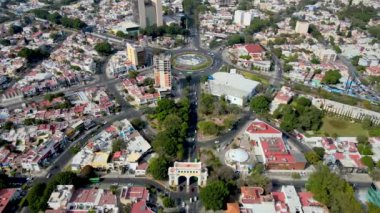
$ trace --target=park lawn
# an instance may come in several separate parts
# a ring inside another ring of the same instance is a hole
[[[245,71],[241,71],[240,74],[241,74],[246,78],[252,80],[257,81],[261,83],[266,85],[270,83],[269,82],[268,79],[265,78],[261,76]]]
[[[368,130],[367,130],[363,128],[361,123],[357,123],[357,122],[354,123],[349,120],[346,120],[342,118],[332,117],[325,116],[323,119],[323,124],[321,128],[318,132],[317,134],[321,136],[326,135],[325,133],[326,133],[330,136],[336,135],[339,136],[355,137],[361,135],[368,136]]]

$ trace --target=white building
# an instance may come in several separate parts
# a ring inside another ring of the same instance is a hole
[[[253,9],[248,11],[236,10],[234,14],[234,23],[239,26],[243,26],[245,27],[250,25],[251,21],[255,18],[259,18],[263,17],[263,13],[262,15],[258,10],[256,10]]]
[[[212,75],[210,80],[208,81],[209,85],[210,92],[211,94],[219,97],[224,95],[226,99],[231,103],[239,106],[243,106],[255,93],[257,88],[260,84],[259,82],[247,79],[242,76],[242,75],[234,73],[217,72]]]
[[[307,34],[308,32],[309,27],[309,23],[307,22],[297,21],[295,29],[295,32],[301,34]]]
[[[298,212],[302,213],[302,206],[299,198],[294,186],[292,185],[286,185],[281,187],[281,192],[283,192],[285,196],[285,201],[288,207],[289,211],[289,212],[294,213]]]
[[[62,210],[66,209],[66,207],[68,203],[72,196],[74,190],[74,186],[72,185],[57,185],[57,187],[54,192],[50,195],[50,197],[48,201],[48,206],[53,209],[55,210],[62,209]]]

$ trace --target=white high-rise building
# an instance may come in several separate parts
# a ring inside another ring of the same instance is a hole
[[[238,25],[238,26],[242,26],[245,27],[250,25],[251,21],[255,18],[260,18],[264,15],[260,13],[260,11],[253,9],[252,9],[248,11],[236,10],[234,14],[234,23]]]

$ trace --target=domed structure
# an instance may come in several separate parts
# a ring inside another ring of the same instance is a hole
[[[239,148],[237,149],[231,149],[226,152],[225,157],[226,161],[231,164],[232,163],[243,163],[249,160],[249,154],[243,149]]]

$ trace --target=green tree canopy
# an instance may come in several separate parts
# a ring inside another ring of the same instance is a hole
[[[111,45],[107,42],[100,42],[95,45],[95,50],[101,55],[110,55],[112,53],[112,49]]]
[[[220,127],[218,125],[211,121],[202,121],[198,122],[198,127],[201,133],[205,135],[218,135],[220,131]]]
[[[339,71],[337,70],[330,70],[326,72],[325,75],[322,80],[322,83],[331,84],[336,84],[340,82],[340,78],[342,77]]]
[[[150,173],[153,177],[154,179],[159,180],[166,180],[168,177],[167,172],[168,174],[168,169],[170,165],[166,158],[162,157],[155,157],[157,158],[152,158],[150,161],[148,169],[148,173]]]
[[[215,182],[208,183],[206,187],[202,188],[200,192],[200,198],[202,202],[206,209],[207,210],[214,210],[214,211],[222,209],[225,203],[227,198],[228,198],[229,192],[228,188],[224,182],[220,181],[213,181]]]
[[[18,52],[18,56],[21,57],[26,58],[28,62],[32,63],[37,62],[49,57],[50,54],[47,52],[40,49],[31,49],[24,47]]]
[[[268,112],[269,110],[270,102],[269,98],[263,95],[259,95],[252,98],[250,104],[250,108],[254,111],[259,114]]]
[[[245,37],[242,35],[238,34],[234,34],[234,35],[229,36],[227,40],[227,45],[231,46],[235,44],[240,44],[245,42]]]
[[[365,213],[361,206],[360,202],[356,200],[353,188],[343,179],[336,174],[331,172],[327,166],[322,165],[318,165],[315,173],[311,174],[306,185],[307,190],[313,193],[315,199],[325,205],[329,208],[331,212],[350,212]]]
[[[91,178],[96,176],[96,173],[94,169],[91,165],[88,165],[84,166],[81,170],[79,174],[79,178],[80,177],[87,179]]]
[[[310,151],[305,153],[305,157],[308,162],[308,163],[312,164],[316,164],[321,161],[321,157],[315,152],[314,151]]]
[[[131,123],[136,130],[141,130],[145,128],[146,124],[144,121],[138,118],[134,118],[131,122]]]

